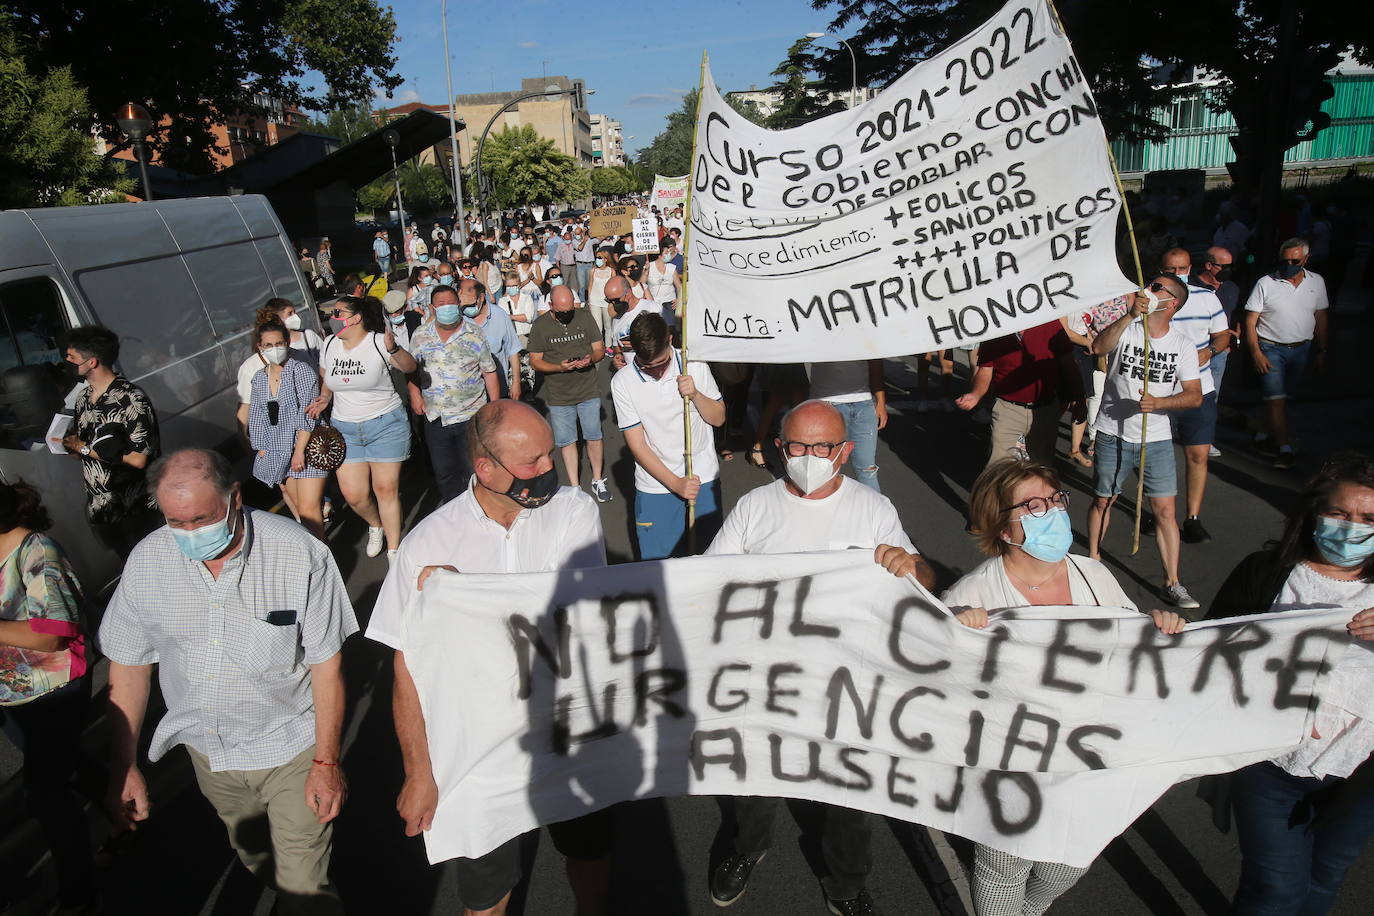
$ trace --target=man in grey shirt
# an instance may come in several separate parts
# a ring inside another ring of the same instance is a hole
[[[217,811],[244,866],[278,890],[280,912],[342,912],[327,877],[333,821],[345,799],[346,787],[340,764],[340,737],[345,701],[340,648],[358,628],[346,590],[327,546],[289,519],[245,508],[226,459],[209,450],[182,449],[153,464],[148,478],[166,523],[134,548],[100,628],[101,646],[109,661],[112,740],[111,805],[116,823],[133,829],[150,815],[149,793],[137,763],[137,748],[155,663],[167,709],[153,736],[148,757],[155,762],[176,744],[186,745],[202,792]],[[245,829],[265,818],[270,830]]]

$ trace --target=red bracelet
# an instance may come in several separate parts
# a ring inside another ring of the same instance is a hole
[[[323,760],[317,759],[312,759],[312,764],[319,765],[335,767],[339,766],[339,762],[328,762]]]

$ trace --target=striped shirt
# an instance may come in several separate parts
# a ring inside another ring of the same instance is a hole
[[[168,711],[158,725],[148,753],[153,762],[180,743],[207,756],[214,771],[267,769],[291,760],[316,740],[309,666],[330,660],[358,627],[345,587],[328,548],[296,523],[265,512],[247,510],[247,528],[240,550],[225,563],[218,580],[210,575],[204,564],[185,558],[165,525],[135,547],[100,627],[101,649],[112,661],[129,666],[159,664],[159,681]]]
[[[1212,289],[1187,281],[1188,299],[1171,319],[1171,327],[1179,332],[1199,351],[1210,347],[1212,335],[1226,331],[1228,327],[1227,319],[1219,297]],[[1204,396],[1215,390],[1211,371],[1199,373]]]

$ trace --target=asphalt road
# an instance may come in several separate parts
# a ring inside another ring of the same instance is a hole
[[[393,807],[402,772],[390,718],[388,650],[359,637],[345,647],[351,701],[344,758],[352,793],[337,826],[332,872],[351,913],[457,913],[451,870],[427,865],[419,841],[405,839]],[[1183,545],[1182,579],[1205,606],[1235,562],[1277,533],[1291,491],[1337,445],[1374,451],[1374,431],[1367,422],[1374,394],[1360,373],[1356,344],[1348,338],[1350,381],[1295,409],[1302,454],[1294,472],[1276,471],[1249,449],[1245,418],[1254,415],[1253,400],[1238,384],[1228,395],[1240,410],[1218,435],[1223,457],[1214,462],[1204,517],[1215,539],[1206,545]],[[1222,914],[1235,885],[1240,862],[1234,834],[1219,834],[1191,783],[1175,787],[1108,849],[1052,911],[1058,914]],[[115,867],[101,874],[111,912],[266,914],[272,901],[235,862],[212,810],[196,790],[183,755],[176,753],[148,771],[157,791],[154,815]],[[987,429],[961,413],[916,412],[914,374],[905,362],[888,362],[892,418],[880,437],[880,479],[920,550],[938,567],[941,589],[981,560],[963,527],[963,499],[985,456]],[[614,857],[612,909],[615,914],[701,914],[713,912],[705,882],[720,819],[718,804],[710,797],[644,801],[626,809]],[[967,893],[968,843],[889,820],[876,830],[870,892],[886,913],[970,912]],[[811,833],[815,811],[796,802],[778,823],[777,845],[733,911],[744,915],[825,913],[816,873],[820,862]],[[1111,569],[1139,606],[1157,605],[1158,555],[1148,538],[1138,556],[1130,557],[1129,504],[1118,511],[1107,544]],[[533,859],[512,913],[572,914],[573,906],[558,857],[545,838],[528,852]],[[605,422],[616,500],[601,507],[611,562],[630,560],[631,525],[627,512],[634,468],[611,419]],[[352,517],[331,531],[336,554],[362,620],[366,618],[386,567],[361,555],[362,524]],[[1350,876],[1334,913],[1366,913],[1374,890],[1374,852],[1368,851]],[[742,452],[722,467],[726,506],[770,476],[747,465]],[[1079,469],[1060,461],[1074,499],[1071,511],[1081,553],[1090,479]],[[433,496],[416,485],[422,475],[406,475],[410,523],[433,507]],[[41,885],[51,880],[40,869],[38,891],[16,913],[40,912]]]

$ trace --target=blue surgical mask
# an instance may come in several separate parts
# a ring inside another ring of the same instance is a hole
[[[233,539],[233,531],[229,522],[232,512],[232,498],[224,519],[199,528],[188,530],[169,528],[178,547],[185,556],[193,561],[206,562],[214,559],[225,551]]]
[[[440,275],[438,279],[439,284],[447,286],[451,286],[453,282],[453,275]]]
[[[1024,541],[1019,544],[1008,541],[1042,562],[1057,563],[1066,556],[1072,544],[1072,532],[1070,519],[1066,510],[1060,507],[1053,507],[1041,518],[1030,514],[1023,515],[1020,519],[1024,534]]]
[[[467,318],[475,318],[479,313],[481,308],[480,304],[473,304],[475,305],[464,306],[462,309],[462,314]]]
[[[461,313],[460,307],[456,304],[448,304],[435,307],[435,316],[438,323],[442,325],[449,326],[457,324],[460,319]]]
[[[1333,565],[1345,568],[1359,566],[1374,555],[1374,525],[1319,516],[1313,534],[1314,542],[1323,558]]]
[[[436,279],[432,276],[423,277],[422,284],[427,287],[436,285]]]
[[[506,295],[510,297],[515,297],[519,292],[519,287],[513,286],[506,286],[505,291]]]
[[[550,279],[550,286],[559,286],[563,285],[564,281],[561,276],[557,276]]]
[[[404,313],[398,312],[387,316],[389,322],[396,326],[404,325],[405,317]]]

